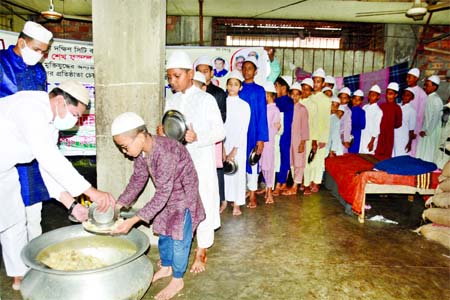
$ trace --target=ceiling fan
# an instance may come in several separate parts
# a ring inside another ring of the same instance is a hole
[[[85,22],[92,22],[92,18],[89,16],[81,16],[64,14],[56,11],[54,7],[53,0],[49,0],[49,6],[48,10],[40,11],[34,8],[29,7],[21,4],[15,3],[15,1],[7,0],[2,0],[0,4],[3,6],[8,6],[10,11],[17,16],[21,15],[17,12],[15,12],[13,8],[20,10],[24,10],[32,13],[38,18],[37,22],[41,23],[52,22],[59,22],[63,20],[63,19],[68,20],[80,21]]]
[[[408,17],[414,19],[415,21],[422,20],[427,13],[431,13],[443,10],[450,9],[450,1],[442,1],[442,2],[434,0],[426,0],[427,5],[423,5],[422,0],[413,0],[413,6],[407,10],[376,11],[374,12],[362,12],[356,13],[355,17],[365,17],[378,16],[398,14],[404,14]]]

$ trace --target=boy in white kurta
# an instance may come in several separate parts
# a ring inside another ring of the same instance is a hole
[[[214,230],[220,227],[219,200],[219,193],[216,166],[215,144],[225,138],[225,130],[217,103],[212,96],[194,86],[192,82],[194,74],[192,63],[187,53],[176,49],[168,59],[166,67],[169,83],[176,92],[174,96],[166,100],[165,111],[172,110],[177,110],[183,114],[189,127],[185,134],[186,146],[195,165],[199,180],[199,191],[207,218],[199,224],[197,231],[197,246],[194,262],[189,271],[196,273],[206,271],[206,249],[212,246],[214,242]],[[160,135],[164,133],[162,125],[159,125],[157,130]]]
[[[225,201],[222,203],[220,213],[227,207],[227,202],[234,202],[233,207],[233,215],[237,216],[242,214],[240,206],[245,204],[246,182],[246,171],[245,167],[246,161],[247,133],[250,117],[250,105],[239,97],[238,94],[242,87],[243,76],[236,70],[229,75],[227,82],[227,88],[228,96],[226,101],[227,107],[227,118],[224,126],[226,134],[224,143],[225,153],[225,160],[237,163],[238,168],[235,174],[225,174]]]
[[[410,102],[414,99],[415,94],[413,89],[408,87],[404,91],[402,95],[402,102],[401,106],[402,112],[402,126],[394,130],[394,142],[393,157],[405,155],[411,155],[412,144],[415,135],[414,132],[416,125],[416,120],[417,116],[416,111]]]
[[[443,101],[437,93],[438,87],[439,89],[440,79],[437,75],[433,75],[428,77],[424,85],[424,89],[428,96],[426,101],[424,122],[423,123],[422,129],[419,134],[418,148],[417,149],[416,157],[429,162],[434,162],[434,157],[436,150],[439,146],[439,142],[441,133],[441,120],[443,105]]]
[[[369,104],[366,104],[363,108],[366,114],[366,127],[362,130],[361,134],[361,138],[360,147],[359,153],[366,154],[374,154],[375,150],[377,147],[378,136],[380,132],[380,125],[383,114],[377,103],[380,98],[381,92],[381,88],[377,85],[371,86],[368,96],[369,100]]]

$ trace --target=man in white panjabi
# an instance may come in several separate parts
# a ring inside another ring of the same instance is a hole
[[[366,154],[374,154],[377,147],[378,137],[380,130],[380,125],[383,113],[377,103],[379,101],[381,93],[381,88],[377,85],[375,85],[370,88],[368,96],[370,102],[363,107],[366,114],[366,124],[365,128],[361,132],[361,137],[360,148],[359,153]]]
[[[426,101],[424,121],[423,125],[418,137],[419,138],[416,157],[426,161],[433,162],[435,153],[439,145],[439,141],[441,133],[441,118],[443,106],[443,102],[437,93],[438,87],[439,89],[440,79],[437,75],[433,75],[428,77],[424,85],[424,89],[428,96]]]
[[[408,71],[406,79],[407,86],[412,89],[414,93],[414,99],[410,102],[410,106],[414,108],[416,112],[416,126],[414,131],[416,138],[412,140],[411,150],[409,154],[414,157],[416,156],[417,147],[419,139],[419,134],[422,129],[424,118],[427,95],[423,89],[419,86],[417,84],[420,77],[420,70],[417,68],[413,68]]]
[[[186,146],[194,163],[199,179],[199,190],[206,215],[206,219],[200,223],[197,229],[197,247],[194,262],[189,271],[196,273],[206,271],[206,249],[211,247],[214,242],[214,230],[220,227],[219,198],[218,182],[216,169],[215,144],[225,138],[225,130],[217,103],[213,96],[195,87],[192,82],[194,74],[193,65],[187,53],[176,49],[169,58],[166,67],[169,84],[177,92],[170,99],[166,99],[165,111],[176,110],[182,113],[189,127],[185,135]],[[164,134],[161,124],[157,130],[159,135]]]
[[[115,206],[115,201],[111,194],[99,191],[81,176],[59,150],[56,143],[58,131],[72,128],[86,109],[89,102],[89,92],[79,82],[67,81],[62,83],[48,94],[41,91],[23,91],[0,99],[0,140],[8,143],[0,149],[0,200],[0,239],[2,247],[2,254],[8,276],[14,277],[13,289],[19,290],[22,277],[27,270],[20,257],[20,253],[27,240],[27,232],[25,224],[25,210],[21,195],[16,164],[29,162],[36,158],[39,163],[44,182],[49,192],[50,196],[61,201],[78,220],[84,209],[86,219],[87,217],[86,209],[73,200],[72,196],[84,194],[99,205],[99,210],[104,211],[109,206]]]
[[[412,155],[411,153],[412,143],[414,139],[414,131],[416,127],[416,121],[417,115],[415,110],[411,103],[415,97],[414,90],[408,87],[403,91],[401,108],[402,110],[402,127],[394,129],[394,142],[393,157],[405,155]]]

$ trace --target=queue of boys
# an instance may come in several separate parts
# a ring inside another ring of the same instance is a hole
[[[16,44],[0,53],[0,60],[3,73],[0,118],[2,139],[10,141],[10,147],[3,147],[0,168],[0,187],[5,203],[0,220],[0,238],[7,275],[13,278],[12,289],[19,290],[26,268],[18,254],[27,242],[41,234],[41,202],[50,197],[57,199],[69,209],[69,214],[81,222],[87,219],[87,209],[72,198],[84,193],[104,211],[110,206],[129,208],[151,178],[155,186],[155,194],[141,210],[114,229],[113,234],[126,234],[138,222],[148,223],[153,219],[153,229],[159,236],[160,267],[153,277],[153,281],[172,276],[170,283],[156,295],[156,299],[170,299],[184,288],[183,277],[187,267],[192,239],[195,233],[197,245],[190,273],[206,271],[207,249],[213,246],[215,230],[220,227],[220,214],[225,212],[229,203],[233,203],[232,215],[242,215],[241,206],[257,208],[257,194],[264,194],[266,204],[272,204],[277,196],[297,195],[299,189],[305,197],[318,192],[322,183],[325,158],[350,153],[374,154],[380,160],[394,156],[409,155],[436,163],[441,167],[448,159],[447,152],[439,149],[449,136],[448,123],[443,117],[443,111],[449,111],[449,102],[445,106],[436,92],[440,83],[439,77],[434,75],[426,78],[423,91],[417,84],[420,74],[418,69],[411,69],[406,77],[408,88],[400,92],[398,82],[390,82],[384,92],[375,84],[367,91],[352,91],[346,87],[337,90],[336,81],[321,68],[300,82],[293,82],[292,76],[271,73],[263,86],[254,82],[260,64],[254,55],[247,55],[241,66],[227,75],[226,92],[213,83],[214,72],[212,60],[203,55],[193,62],[186,52],[176,49],[166,62],[167,79],[174,95],[166,99],[165,111],[176,110],[183,114],[188,127],[184,135],[185,145],[167,137],[163,124],[156,128],[156,135],[151,135],[143,119],[135,112],[125,112],[116,117],[111,125],[111,135],[119,150],[134,160],[134,172],[117,201],[110,193],[100,191],[90,185],[58,150],[55,137],[59,131],[73,127],[89,103],[89,92],[80,82],[65,81],[48,94],[44,92],[46,76],[40,61],[50,44],[53,35],[39,24],[27,22]],[[35,175],[42,174],[43,195],[27,204],[22,192],[27,185],[37,190],[37,181],[23,182],[15,166],[32,161]],[[223,162],[234,162],[238,169],[224,175]],[[278,70],[273,48],[267,52],[274,70]],[[259,163],[250,159],[250,155],[260,156]],[[370,103],[362,106],[366,94]],[[287,185],[289,173],[294,185]],[[401,104],[396,103],[399,93],[401,93]]]

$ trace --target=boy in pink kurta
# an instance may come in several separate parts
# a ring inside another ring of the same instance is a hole
[[[276,96],[275,88],[273,84],[269,82],[263,85],[266,92],[267,112],[268,131],[269,135],[269,141],[265,142],[263,151],[259,162],[261,169],[266,185],[266,203],[269,204],[273,203],[272,189],[274,184],[275,166],[275,136],[279,129],[281,125],[280,121],[280,111],[275,103],[275,94]]]
[[[302,96],[302,88],[300,84],[296,82],[291,87],[290,94],[291,92],[291,97],[294,101],[294,108],[292,126],[291,135],[290,158],[290,163],[293,168],[293,185],[282,193],[282,195],[296,195],[298,186],[302,184],[304,170],[306,162],[306,152],[305,150],[306,142],[309,138],[308,112],[306,107],[299,101]]]

